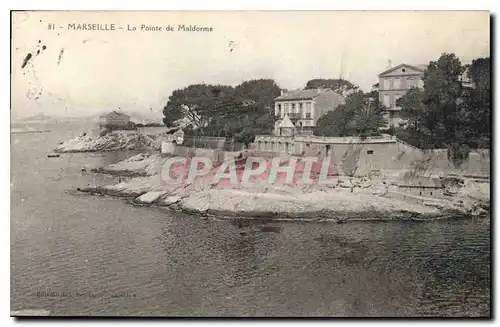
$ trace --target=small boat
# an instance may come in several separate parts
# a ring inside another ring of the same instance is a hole
[[[51,158],[56,157],[60,157],[60,154],[48,154],[47,157]]]

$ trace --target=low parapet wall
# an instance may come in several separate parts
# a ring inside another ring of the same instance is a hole
[[[459,170],[448,158],[448,151],[444,149],[423,150],[394,140],[390,142],[346,143],[339,143],[328,147],[324,144],[312,143],[303,151],[272,151],[271,149],[255,147],[249,151],[249,155],[266,157],[287,156],[329,158],[334,169],[339,175],[362,176],[375,175],[388,177],[389,175],[395,177],[403,173],[409,172],[422,176],[456,174],[482,176],[489,176],[489,152],[483,150],[471,152],[468,160]],[[242,151],[224,151],[220,149],[210,149],[189,147],[172,144],[162,144],[162,154],[188,157],[199,156],[205,156],[215,161],[220,162],[237,157]],[[283,138],[292,141],[293,138]]]
[[[212,149],[198,148],[181,146],[177,145],[173,142],[163,142],[161,150],[161,154],[167,156],[174,156],[190,158],[193,157],[203,157],[208,158],[214,162],[220,162],[232,159],[239,156],[241,152],[239,151],[227,151]]]
[[[462,172],[468,175],[479,176],[489,176],[491,168],[490,163],[490,154],[489,149],[479,149],[469,152],[467,160],[462,167]]]

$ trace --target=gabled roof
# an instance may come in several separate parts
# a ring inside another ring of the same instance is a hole
[[[323,92],[330,91],[332,90],[311,89],[308,89],[304,90],[300,90],[288,92],[275,98],[274,100],[276,101],[291,100],[303,100],[312,99],[321,94]]]
[[[295,126],[292,122],[288,116],[288,114],[285,114],[285,115],[279,126],[279,128],[295,128]]]
[[[419,65],[401,64],[394,67],[388,69],[378,75],[379,77],[386,74],[403,67],[408,67],[415,70],[419,71],[423,73],[427,67],[427,65],[417,64]]]

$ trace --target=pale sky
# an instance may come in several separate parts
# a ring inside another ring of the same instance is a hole
[[[302,88],[310,78],[337,78],[341,75],[368,92],[377,81],[377,75],[387,68],[389,59],[394,66],[401,63],[424,64],[436,59],[444,52],[454,52],[463,62],[490,55],[490,17],[488,12],[473,11],[364,11],[298,11],[266,12],[13,12],[12,25],[12,116],[26,116],[41,112],[51,115],[84,115],[120,107],[125,111],[149,112],[152,107],[158,116],[172,91],[194,83],[227,84],[235,86],[245,80],[260,78],[273,78],[281,88],[293,89]],[[67,29],[69,23],[116,24],[116,31],[80,31]],[[127,31],[127,25],[136,26],[140,29],[141,24],[164,26],[171,25],[175,31]],[[213,32],[187,32],[177,31],[179,24],[213,27]],[[39,46],[42,53],[33,57],[22,70],[21,66],[28,52],[35,55]],[[55,30],[48,30],[48,24],[54,24]],[[64,50],[58,65],[60,49]]]

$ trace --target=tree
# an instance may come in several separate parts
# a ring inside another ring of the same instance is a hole
[[[464,123],[460,106],[462,91],[461,76],[464,70],[458,58],[453,54],[443,53],[437,61],[431,61],[423,75],[424,86],[423,90],[417,89],[411,89],[397,101],[397,105],[402,107],[402,116],[408,120],[406,131],[406,136],[413,141],[415,146],[427,148],[444,148],[449,146],[458,139],[463,139]],[[409,136],[408,133],[417,135]]]
[[[246,81],[235,87],[235,92],[236,96],[242,101],[246,100],[252,101],[257,104],[262,106],[261,109],[266,109],[272,114],[274,114],[274,98],[278,97],[281,91],[280,88],[274,80],[270,79],[256,79],[252,80]]]
[[[268,134],[273,130],[275,121],[274,110],[274,98],[280,95],[280,88],[274,80],[270,79],[255,79],[246,81],[235,87],[234,98],[236,105],[233,112],[227,114],[220,122],[224,136],[230,136],[235,138],[235,141],[247,144],[253,141],[255,135],[262,134]]]
[[[474,60],[471,65],[462,66],[458,58],[453,54],[443,53],[437,61],[432,61],[424,73],[424,86],[423,90],[412,89],[404,96],[398,100],[398,105],[402,107],[402,114],[410,121],[406,128],[393,131],[397,136],[414,145],[425,148],[447,148],[451,159],[456,163],[465,158],[471,148],[477,148],[488,147],[490,143],[490,114],[491,108],[490,97],[491,93],[490,68],[490,58],[482,58]],[[462,77],[465,70],[472,83],[473,87],[469,87]]]
[[[341,105],[334,110],[329,112],[318,119],[317,126],[314,132],[315,135],[324,136],[347,136],[354,135],[359,136],[378,135],[380,129],[386,125],[382,115],[383,107],[380,106],[378,100],[378,94],[376,91],[364,94],[362,91],[358,91],[347,97],[345,105]]]
[[[423,113],[425,109],[425,105],[423,103],[423,90],[416,88],[412,88],[407,91],[405,95],[397,100],[396,103],[397,106],[401,107],[401,118],[408,120],[407,127],[418,128],[418,121],[420,117]]]
[[[463,106],[468,108],[466,111],[470,124],[469,128],[475,132],[475,137],[477,140],[477,146],[482,147],[490,147],[491,132],[490,128],[491,124],[491,61],[489,57],[487,58],[481,58],[474,60],[468,68],[468,76],[471,80],[474,87],[471,89],[469,88],[463,98],[464,98]]]
[[[356,110],[351,124],[352,124],[356,131],[356,135],[365,136],[380,135],[380,128],[385,128],[387,124],[383,116],[383,108],[378,105],[378,101],[368,95],[369,96],[363,96],[359,105],[358,109]]]
[[[332,90],[346,97],[359,89],[359,87],[348,81],[343,79],[312,79],[307,82],[305,89],[327,88]]]
[[[170,127],[174,126],[176,121],[183,118],[184,116],[180,106],[170,105],[168,105],[168,104],[164,106],[163,111],[164,119],[163,117],[163,122],[166,126]]]
[[[431,61],[424,73],[424,89],[422,102],[425,106],[419,125],[419,130],[423,138],[422,140],[425,147],[440,148],[447,147],[451,142],[455,142],[457,137],[461,138],[460,132],[462,127],[463,120],[460,116],[459,103],[459,99],[462,94],[462,85],[460,80],[464,69],[461,64],[459,59],[453,54],[443,53],[437,61]]]
[[[164,109],[164,121],[167,126],[171,125],[175,119],[186,118],[193,125],[199,128],[202,134],[205,127],[207,127],[210,121],[218,116],[224,115],[226,111],[232,110],[232,105],[231,101],[234,100],[234,90],[231,86],[219,85],[195,84],[182,89],[175,90],[170,97]]]
[[[199,135],[229,137],[234,137],[247,143],[257,134],[269,133],[274,127],[274,113],[273,106],[274,98],[280,94],[280,88],[273,79],[259,79],[246,81],[235,87],[220,85],[195,84],[173,92],[164,110],[164,121],[171,124],[176,119],[185,118],[195,127],[188,130],[189,135]]]

